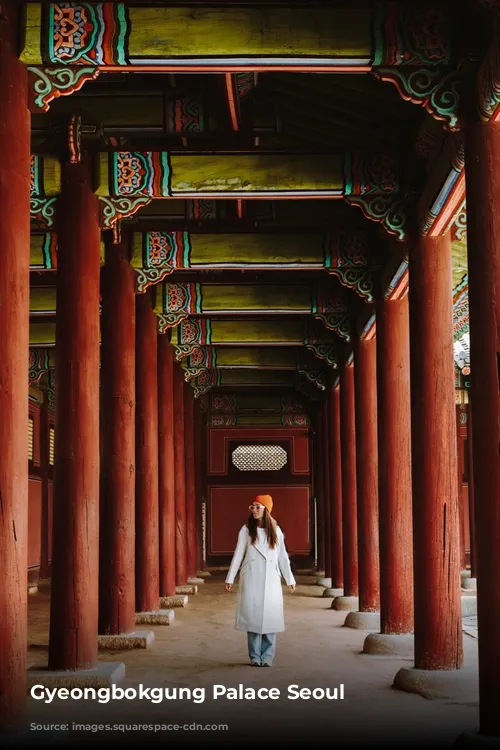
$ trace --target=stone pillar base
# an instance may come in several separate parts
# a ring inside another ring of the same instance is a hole
[[[399,658],[414,658],[414,634],[393,634],[371,633],[365,639],[362,653],[372,655],[395,656]]]
[[[462,579],[462,589],[467,590],[476,591],[477,589],[477,580],[478,579],[469,577],[467,578]]]
[[[175,611],[168,609],[162,609],[152,612],[146,612],[136,613],[136,624],[161,625],[171,625],[175,619]]]
[[[327,588],[332,586],[332,581],[331,577],[319,577],[316,582],[317,585],[327,587]]]
[[[331,598],[342,597],[344,592],[343,588],[326,588],[323,592],[322,596],[325,597]]]
[[[199,570],[198,572],[197,570],[196,576],[202,578],[206,578],[211,577],[211,573],[207,570]]]
[[[204,579],[200,577],[189,577],[186,582],[190,585],[197,585],[204,584]]]
[[[197,594],[198,593],[198,589],[196,585],[178,585],[180,586],[176,586],[176,594],[193,595]]]
[[[471,616],[477,615],[477,596],[473,595],[467,596],[462,595],[461,600],[461,605],[462,617]]]
[[[456,670],[424,670],[408,667],[403,667],[397,673],[393,682],[393,687],[403,691],[418,694],[425,698],[432,700],[443,700],[464,701],[477,703],[478,689],[478,679],[477,668],[464,668]]]
[[[464,733],[453,743],[453,747],[464,747],[491,748],[491,750],[500,749],[500,737],[490,736],[485,735],[479,733]]]
[[[372,630],[376,631],[380,630],[380,612],[373,612],[351,611],[347,616],[343,626],[355,629],[368,630]]]
[[[131,633],[111,635],[98,635],[98,649],[109,650],[142,649],[146,649],[154,642],[154,635],[153,631],[148,631],[136,631]]]
[[[163,609],[178,608],[187,606],[188,602],[188,595],[176,595],[170,596],[160,597],[160,608]]]
[[[359,603],[359,597],[353,596],[337,596],[332,602],[331,608],[338,611],[346,611],[357,610]]]
[[[91,669],[71,671],[61,670],[54,671],[38,667],[32,667],[27,670],[27,675],[28,691],[35,685],[42,685],[45,687],[57,688],[62,687],[69,688],[80,687],[78,688],[89,687],[98,688],[105,687],[109,687],[113,684],[118,684],[125,676],[125,664],[113,662],[103,662],[97,664],[96,668]]]

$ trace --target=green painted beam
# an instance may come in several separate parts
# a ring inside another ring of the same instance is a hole
[[[21,59],[30,66],[83,66],[104,70],[137,69],[145,71],[181,71],[289,69],[367,73],[374,65],[436,65],[448,63],[451,45],[449,15],[440,10],[428,9],[429,20],[405,2],[389,7],[382,3],[375,13],[371,7],[333,6],[306,7],[294,6],[232,6],[219,2],[208,7],[197,5],[179,7],[131,6],[122,2],[102,2],[99,6],[28,2],[24,40]],[[413,28],[426,22],[440,30],[439,43],[423,34],[417,35]],[[77,34],[78,44],[73,43]]]

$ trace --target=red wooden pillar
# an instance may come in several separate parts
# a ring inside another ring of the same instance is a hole
[[[186,585],[188,576],[187,567],[187,521],[185,463],[185,439],[184,416],[184,380],[183,369],[179,366],[174,366],[174,438],[175,498],[175,511],[176,517],[175,540],[176,568],[176,585]]]
[[[174,367],[173,348],[167,335],[159,335],[158,340],[159,430],[159,492],[160,562],[160,596],[171,596],[175,594],[175,567],[176,563],[175,552],[175,500],[174,455],[174,422],[173,377]]]
[[[315,416],[315,431],[313,451],[314,451],[314,468],[315,474],[314,489],[316,500],[316,523],[317,545],[317,570],[325,573],[326,560],[324,517],[324,476],[322,447],[323,439],[323,427],[320,410],[318,410]]]
[[[340,423],[341,445],[342,499],[343,555],[344,587],[344,597],[358,597],[358,557],[357,534],[357,501],[356,466],[355,411],[354,368],[352,364],[343,366],[340,373]]]
[[[331,491],[330,487],[331,457],[329,435],[329,421],[328,404],[326,400],[322,404],[320,415],[322,426],[322,443],[321,447],[322,453],[323,481],[324,485],[323,496],[323,511],[325,558],[325,578],[332,578],[332,547],[331,524]]]
[[[93,194],[90,159],[84,157],[82,164],[68,164],[63,167],[61,192],[57,207],[58,256],[57,285],[56,345],[57,353],[55,373],[57,392],[55,407],[55,448],[51,608],[50,617],[49,670],[74,670],[92,668],[97,662],[98,607],[99,461],[99,343],[100,238],[98,198]]]
[[[0,199],[2,210],[0,225],[0,399],[0,494],[2,505],[0,516],[0,619],[1,641],[0,672],[0,730],[19,719],[26,705],[27,604],[27,577],[28,451],[27,429],[28,420],[29,277],[30,247],[30,117],[27,107],[27,90],[26,67],[17,60],[18,21],[21,10],[14,0],[2,2],[0,18],[0,99],[2,110],[0,121]]]
[[[473,469],[477,574],[478,621],[480,630],[479,655],[480,732],[500,737],[500,717],[497,682],[500,669],[500,599],[498,595],[500,583],[500,465],[499,456],[500,434],[500,405],[499,382],[500,360],[499,318],[500,302],[500,216],[498,210],[500,194],[500,122],[483,125],[477,122],[470,122],[466,136],[467,228],[471,360],[471,398]]]
[[[469,521],[470,551],[470,571],[472,579],[476,579],[477,573],[476,535],[475,520],[474,468],[473,449],[472,420],[472,413],[471,402],[467,406],[467,427],[468,431],[467,444],[467,450],[468,472],[467,476],[468,482],[468,499]]]
[[[460,566],[463,571],[466,567],[466,560],[467,532],[468,520],[463,495],[463,491],[465,468],[465,445],[467,433],[467,424],[466,405],[461,404],[456,406],[456,428],[457,450],[457,477],[459,512],[460,534]]]
[[[197,572],[196,515],[196,493],[195,470],[194,441],[194,399],[192,387],[186,384],[184,390],[184,398],[185,410],[184,414],[185,422],[185,476],[186,498],[186,520],[187,542],[187,573],[188,577],[195,577]]]
[[[200,406],[199,399],[194,404],[194,450],[195,472],[196,504],[196,515],[197,519],[196,530],[196,560],[197,570],[203,570],[205,565],[203,558],[203,538],[202,519],[205,489],[204,488],[204,460],[205,438],[205,424]]]
[[[105,265],[101,272],[102,295],[101,340],[101,433],[100,524],[99,587],[99,633],[105,635],[129,634],[135,630],[135,364],[135,275],[130,265],[127,245],[107,243]]]
[[[49,429],[48,406],[48,392],[44,390],[44,396],[40,411],[40,467],[42,496],[41,501],[41,536],[40,569],[39,574],[41,580],[49,578],[49,550],[48,546],[49,540],[49,463],[50,457],[49,452]]]
[[[329,399],[330,429],[330,490],[331,512],[331,537],[332,559],[332,588],[343,589],[343,551],[342,528],[342,482],[341,459],[340,418],[340,389],[338,385],[331,390]]]
[[[424,670],[457,669],[462,663],[459,521],[458,502],[452,311],[451,243],[449,234],[438,237],[418,237],[410,253],[410,326],[411,394],[413,517],[414,549],[415,667]]]
[[[378,444],[379,464],[379,534],[380,556],[380,633],[389,635],[413,633],[413,550],[411,462],[411,417],[408,295],[401,299],[392,301],[382,299],[377,302],[377,337]]]
[[[158,384],[157,351],[157,319],[152,307],[150,294],[136,294],[136,600],[135,607],[137,613],[159,611],[159,504],[158,471],[159,458],[158,447]]]
[[[355,360],[355,411],[357,508],[359,579],[359,612],[378,612],[380,607],[378,504],[378,456],[377,433],[377,394],[376,371],[376,339],[356,341]]]

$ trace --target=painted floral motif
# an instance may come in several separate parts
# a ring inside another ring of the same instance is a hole
[[[296,427],[303,427],[309,425],[308,416],[305,414],[298,414],[290,415],[286,414],[281,418],[281,422],[283,426]]]
[[[219,411],[230,412],[236,410],[236,399],[234,396],[222,395],[217,395],[212,397],[211,407],[213,411]]]
[[[166,307],[169,312],[177,312],[183,310],[188,304],[189,300],[186,287],[180,284],[170,283],[166,285]]]
[[[75,65],[126,65],[125,45],[129,30],[125,3],[121,2],[95,2],[91,3],[57,2],[46,5],[44,21],[49,29],[48,62],[52,64]]]
[[[117,192],[121,195],[135,195],[142,192],[146,193],[148,187],[147,180],[149,171],[146,166],[145,161],[143,156],[137,153],[122,152],[117,155]]]
[[[195,319],[191,319],[182,322],[180,328],[179,341],[184,344],[196,343],[203,343],[201,340],[202,334],[201,321]]]
[[[191,220],[202,221],[217,219],[217,201],[208,199],[201,200],[197,199],[188,202],[187,213],[187,218]]]
[[[363,189],[363,193],[381,192],[390,193],[397,191],[398,187],[398,180],[396,175],[394,159],[392,155],[384,153],[376,154],[365,163],[365,177]]]
[[[53,29],[54,53],[57,59],[61,61],[73,61],[79,57],[92,46],[93,39],[94,23],[90,15],[89,7],[85,5],[78,5],[68,2],[54,3]]]
[[[338,236],[339,258],[338,265],[367,265],[365,254],[365,241],[364,236],[358,233],[341,231]]]
[[[292,397],[283,397],[281,400],[281,407],[284,412],[298,412],[304,410],[304,404],[296,399]]]
[[[205,349],[201,347],[197,347],[192,353],[190,357],[190,367],[197,367],[202,365],[206,363],[207,357],[206,355],[207,353]]]
[[[149,232],[148,235],[149,240],[148,245],[148,258],[150,265],[167,265],[171,260],[175,249],[169,234],[164,232]]]
[[[407,25],[403,26],[406,32],[407,49],[404,56],[404,62],[429,64],[446,62],[449,55],[449,31],[446,21],[445,13],[440,9],[426,8],[422,9],[412,9],[409,14]]]
[[[169,100],[167,110],[167,128],[168,132],[177,134],[186,133],[196,133],[203,132],[204,128],[204,113],[203,104],[201,98],[191,97],[176,97]]]
[[[29,349],[29,364],[28,375],[30,384],[34,384],[39,382],[43,375],[49,372],[49,355],[47,350],[41,349]]]
[[[237,423],[237,419],[236,415],[211,415],[211,427],[222,427],[235,426]]]

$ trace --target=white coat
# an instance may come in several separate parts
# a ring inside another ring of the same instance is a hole
[[[292,573],[283,533],[278,525],[276,528],[278,540],[276,547],[272,550],[268,544],[264,529],[258,528],[258,538],[253,546],[246,524],[240,530],[236,549],[225,582],[232,584],[240,568],[235,626],[236,630],[261,634],[281,632],[285,630],[281,581],[282,574],[288,586],[296,584]]]

